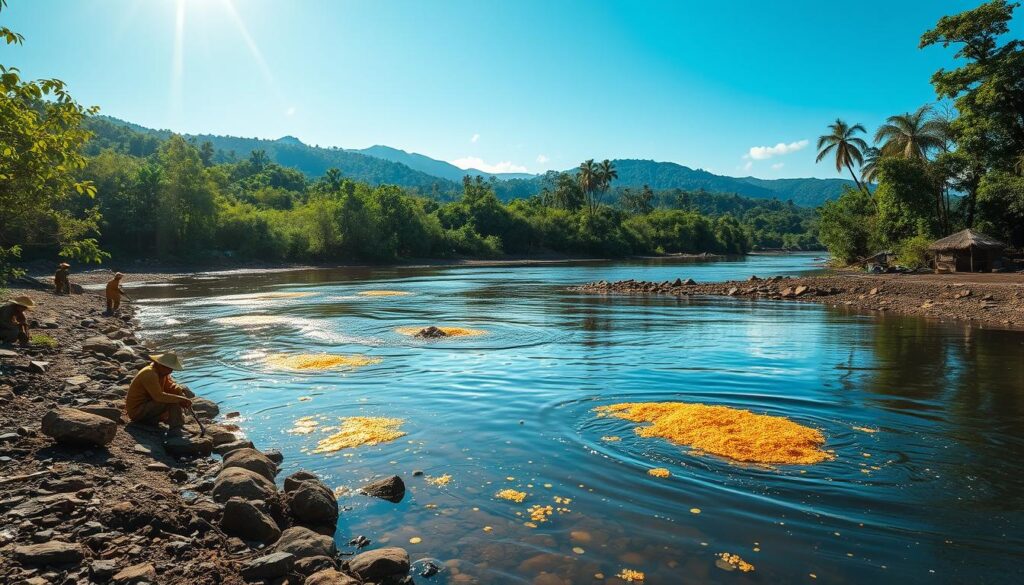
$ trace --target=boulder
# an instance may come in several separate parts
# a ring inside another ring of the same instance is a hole
[[[264,454],[253,448],[240,448],[232,451],[224,456],[223,468],[232,468],[237,467],[249,470],[259,474],[271,481],[273,481],[277,474],[277,466],[268,458]]]
[[[325,569],[309,575],[304,581],[304,585],[359,585],[360,581],[335,569]]]
[[[276,485],[262,475],[240,467],[232,467],[221,470],[214,483],[212,494],[214,501],[224,503],[233,497],[240,497],[247,500],[259,500],[268,501],[276,496]]]
[[[111,404],[97,403],[78,407],[79,410],[106,418],[116,423],[121,422],[121,416],[124,410]]]
[[[682,282],[683,287],[684,286],[692,286],[698,284],[692,278],[688,278]]]
[[[400,502],[404,498],[405,492],[405,484],[399,476],[395,475],[390,477],[379,480],[363,486],[360,490],[364,494],[383,499],[396,503]]]
[[[407,551],[398,547],[387,547],[358,554],[349,561],[349,570],[363,581],[378,582],[390,577],[399,577],[407,575],[410,569],[410,560]]]
[[[137,356],[133,350],[129,347],[123,347],[112,353],[111,357],[116,360],[123,363],[133,363],[137,358]]]
[[[229,443],[215,444],[214,447],[214,453],[224,456],[235,450],[245,448],[255,448],[252,442],[248,440],[237,440]]]
[[[238,437],[231,431],[220,425],[214,424],[206,424],[205,428],[207,436],[210,436],[213,441],[214,447],[224,444],[232,443],[238,440]]]
[[[805,285],[798,285],[794,290],[794,295],[798,297],[808,292],[809,288]]]
[[[90,563],[88,568],[90,577],[97,582],[106,582],[117,572],[117,564],[115,560],[109,559],[94,560]]]
[[[42,432],[62,444],[79,445],[92,445],[103,446],[108,444],[113,440],[117,430],[117,424],[105,417],[72,408],[60,408],[46,413],[42,420]]]
[[[429,326],[422,329],[415,333],[414,337],[420,338],[431,339],[443,338],[449,336],[444,331],[435,326]]]
[[[291,554],[283,552],[275,552],[246,562],[241,568],[241,574],[243,578],[249,581],[264,580],[270,580],[285,576],[290,572],[295,560],[295,556]]]
[[[319,477],[310,472],[303,470],[299,470],[286,477],[284,481],[284,490],[286,494],[296,489],[303,482],[312,480],[319,481]]]
[[[297,560],[294,566],[294,571],[302,575],[311,575],[318,572],[337,568],[337,563],[335,559],[325,556],[315,556]]]
[[[284,461],[284,457],[282,453],[279,449],[271,449],[263,452],[265,456],[279,466]]]
[[[204,420],[213,420],[219,413],[219,407],[212,401],[204,398],[196,397],[192,399],[193,405],[193,409],[200,418]]]
[[[123,569],[112,577],[111,582],[120,585],[133,585],[147,583],[156,583],[157,577],[157,573],[153,564],[149,563],[140,563]]]
[[[164,448],[167,453],[174,456],[193,457],[204,457],[210,455],[213,450],[213,440],[207,436],[193,436],[183,434],[179,435],[171,435],[166,438],[163,443]]]
[[[46,370],[50,363],[46,361],[36,361],[34,360],[29,362],[29,371],[33,373],[40,374],[45,373]]]
[[[14,558],[23,564],[39,566],[72,564],[80,562],[84,556],[84,551],[81,545],[53,540],[44,543],[14,547]]]
[[[336,551],[333,539],[329,536],[319,534],[305,527],[296,526],[287,529],[283,532],[273,548],[277,552],[289,553],[300,559],[320,556],[333,557]]]
[[[325,527],[335,527],[339,516],[339,509],[337,501],[330,489],[317,479],[300,482],[298,487],[287,494],[287,498],[290,514],[297,523],[308,526]]]
[[[122,344],[105,336],[95,336],[89,338],[84,341],[82,347],[83,351],[88,352],[100,353],[101,355],[111,356],[124,346]]]
[[[238,497],[231,497],[225,505],[220,525],[224,532],[250,542],[254,541],[267,544],[275,541],[281,534],[276,522],[268,515],[251,503]]]

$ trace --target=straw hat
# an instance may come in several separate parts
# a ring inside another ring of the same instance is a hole
[[[67,262],[63,262],[58,265],[59,268],[70,268],[70,264],[66,263]]]
[[[119,272],[118,272],[114,274],[113,278],[116,279],[120,279],[124,277],[123,273]]]
[[[155,354],[148,356],[151,361],[169,368],[173,370],[182,370],[183,366],[175,351],[169,351],[161,354]]]
[[[34,302],[30,297],[23,295],[17,296],[11,299],[11,303],[12,302],[25,308],[33,308],[36,306]]]

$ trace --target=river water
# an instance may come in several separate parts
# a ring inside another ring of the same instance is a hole
[[[447,568],[424,583],[623,583],[615,576],[626,568],[646,573],[646,583],[999,583],[1020,580],[1024,538],[1024,334],[841,310],[815,304],[718,298],[606,297],[569,292],[566,287],[593,280],[693,278],[702,281],[815,271],[811,255],[754,256],[732,261],[659,261],[504,267],[361,268],[197,277],[135,289],[148,343],[179,350],[188,368],[176,377],[241,417],[238,424],[257,445],[285,452],[281,478],[299,468],[317,471],[331,487],[357,487],[372,479],[399,473],[410,490],[399,505],[358,495],[340,495],[343,512],[336,539],[341,547],[356,534],[409,549],[413,559],[435,559]],[[625,401],[683,401],[725,405],[786,417],[821,430],[835,459],[811,466],[752,466],[691,452],[663,440],[636,437],[633,422],[595,416],[594,407]],[[323,454],[311,452],[329,432],[289,433],[297,419],[310,416],[326,427],[349,415],[401,418],[406,435],[392,442]],[[364,355],[382,360],[366,367],[319,372],[284,371],[266,366],[266,354],[319,352]],[[435,324],[486,330],[483,336],[424,341],[398,334],[395,327]],[[243,314],[283,316],[283,323],[256,327],[218,320]],[[755,566],[754,572],[729,571],[716,557],[721,552],[736,554]],[[533,527],[527,508],[551,505],[555,511]],[[522,504],[494,497],[506,487],[528,494]],[[358,292],[383,289],[412,293],[404,296],[360,296]],[[652,466],[670,469],[668,479],[649,476]],[[236,295],[284,292],[309,295],[242,297]],[[447,474],[452,481],[441,487],[425,480]]]

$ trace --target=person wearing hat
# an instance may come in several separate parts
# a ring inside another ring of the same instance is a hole
[[[16,341],[22,345],[27,345],[29,341],[29,327],[25,311],[36,306],[30,297],[22,295],[15,297],[0,307],[0,343],[12,343]]]
[[[54,277],[55,294],[70,294],[69,270],[70,266],[66,261],[59,264]]]
[[[127,415],[131,421],[154,425],[163,421],[173,430],[181,429],[184,424],[184,410],[191,408],[192,402],[187,395],[192,393],[188,389],[176,383],[171,376],[172,371],[181,370],[183,366],[175,352],[171,351],[148,356],[151,363],[141,369],[130,384],[125,403]]]
[[[131,300],[125,292],[121,289],[120,284],[123,277],[123,273],[117,272],[110,281],[106,284],[105,294],[106,298],[106,310],[107,314],[112,315],[116,313],[119,309],[121,298],[122,295]]]

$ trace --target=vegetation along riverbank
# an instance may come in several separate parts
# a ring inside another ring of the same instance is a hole
[[[205,431],[190,423],[191,438],[166,439],[158,429],[126,422],[123,405],[128,383],[152,351],[137,340],[138,324],[128,307],[120,318],[102,314],[102,299],[94,294],[59,296],[34,290],[13,290],[33,297],[37,305],[30,312],[33,336],[31,346],[0,349],[0,524],[0,582],[31,584],[85,582],[142,583],[184,582],[206,584],[288,579],[292,582],[331,584],[396,581],[409,577],[409,556],[402,548],[386,547],[358,554],[371,540],[355,533],[347,549],[339,551],[334,541],[340,509],[333,490],[308,471],[296,471],[283,480],[283,490],[275,483],[283,458],[279,450],[260,451],[230,422],[240,413],[220,413],[215,403],[197,397],[193,405]],[[366,496],[394,497],[403,483],[395,475],[363,489]]]
[[[874,312],[919,316],[943,320],[966,321],[991,328],[1024,329],[1024,274],[959,274],[955,276],[924,274],[891,274],[873,275],[849,273],[839,273],[827,276],[758,278],[752,275],[748,280],[704,283],[678,279],[673,282],[650,282],[631,280],[612,282],[591,282],[571,289],[579,292],[606,294],[698,296],[703,295],[756,299],[814,302]]]

